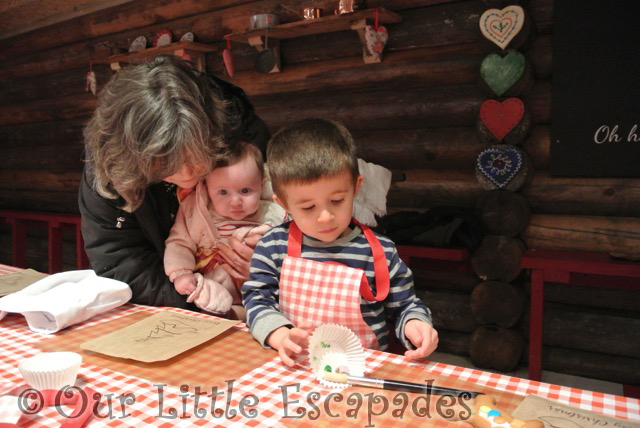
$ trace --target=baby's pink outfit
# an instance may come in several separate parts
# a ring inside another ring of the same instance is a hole
[[[214,313],[223,314],[229,311],[232,305],[242,305],[242,300],[238,289],[231,276],[221,267],[225,262],[219,251],[219,244],[227,244],[228,237],[235,236],[241,241],[249,240],[257,242],[257,237],[261,236],[274,226],[286,221],[286,212],[274,202],[261,201],[256,213],[241,220],[230,220],[219,215],[213,210],[207,190],[206,184],[203,180],[181,203],[175,222],[167,239],[164,257],[165,272],[172,282],[182,274],[195,273],[197,281],[197,289],[189,296],[188,301],[192,301],[200,308]]]

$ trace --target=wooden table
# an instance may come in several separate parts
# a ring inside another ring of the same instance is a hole
[[[230,332],[168,361],[151,366],[133,361],[110,358],[82,351],[83,359],[77,385],[86,384],[102,395],[99,416],[94,416],[89,423],[90,427],[171,426],[310,426],[387,426],[391,425],[453,427],[461,425],[432,414],[428,417],[415,414],[410,405],[399,420],[397,399],[403,395],[396,392],[354,387],[343,390],[331,390],[320,385],[310,372],[302,367],[288,369],[281,364],[274,351],[263,349],[255,343],[244,326],[240,324]],[[435,385],[468,389],[493,394],[505,410],[512,411],[526,394],[534,394],[587,410],[623,419],[640,420],[640,400],[570,388],[427,361],[409,363],[400,355],[366,350],[367,370],[371,376],[425,382],[433,380]],[[29,330],[23,315],[11,314],[0,322],[0,388],[24,383],[17,367],[20,361],[46,350],[79,350],[79,343],[164,310],[193,314],[184,310],[128,304],[52,335],[40,335]],[[39,414],[41,418],[27,426],[59,426],[66,408],[46,407]],[[372,404],[377,398],[390,404],[386,412]],[[20,270],[0,264],[0,274]],[[409,397],[415,404],[426,397],[409,393]],[[362,400],[360,412],[355,412],[358,398]],[[199,394],[195,394],[197,387],[203,387]],[[195,314],[205,318],[209,315]]]
[[[640,291],[640,263],[616,259],[605,253],[598,253],[570,251],[540,250],[528,250],[521,259],[521,266],[526,269],[531,269],[531,292],[529,358],[529,380],[540,380],[542,367],[544,283],[548,282],[605,288]],[[637,395],[638,391],[629,386],[625,385],[630,394]]]

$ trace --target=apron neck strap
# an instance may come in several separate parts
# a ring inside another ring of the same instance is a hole
[[[362,282],[360,288],[361,296],[368,301],[382,301],[387,298],[390,286],[390,278],[385,253],[379,241],[371,229],[352,218],[352,222],[361,228],[372,251],[377,289],[377,295],[374,296],[368,283],[366,275],[362,275]],[[294,220],[290,224],[287,255],[291,257],[301,257],[302,243],[302,233]]]

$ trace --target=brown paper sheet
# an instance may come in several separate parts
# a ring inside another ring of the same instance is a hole
[[[150,317],[148,312],[141,311],[84,328],[72,327],[56,334],[44,337],[33,345],[43,351],[68,351],[82,354],[84,363],[145,379],[154,384],[166,384],[176,386],[188,385],[192,392],[197,385],[205,391],[213,387],[226,388],[227,382],[236,379],[276,357],[276,351],[264,349],[248,332],[234,327],[206,342],[168,360],[149,363],[114,357],[81,349],[81,344]],[[90,385],[92,380],[88,379]]]
[[[27,269],[22,271],[0,276],[0,297],[19,291],[36,282],[48,276],[47,274],[41,273],[31,269]]]
[[[640,423],[633,422],[601,415],[594,412],[583,410],[537,396],[533,395],[528,395],[514,411],[513,416],[523,420],[539,419],[544,422],[545,427],[556,428],[606,427],[625,428],[640,428]]]
[[[207,319],[165,311],[154,315],[131,325],[98,338],[81,344],[81,349],[121,358],[126,358],[149,363],[149,362],[164,361],[195,347],[213,338],[235,325],[235,321],[212,319]]]

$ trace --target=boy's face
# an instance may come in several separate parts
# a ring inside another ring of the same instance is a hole
[[[304,234],[324,242],[333,242],[346,230],[350,223],[353,213],[353,206],[355,197],[362,183],[362,179],[360,175],[354,185],[350,171],[346,170],[336,175],[322,178],[310,183],[289,183],[281,187],[285,198],[281,198],[274,194],[274,200],[284,208],[291,216]]]
[[[214,169],[206,178],[207,190],[215,212],[221,216],[235,220],[240,220],[253,214],[259,209],[260,198],[264,181],[254,159],[250,156],[245,156],[243,159],[232,165]]]

